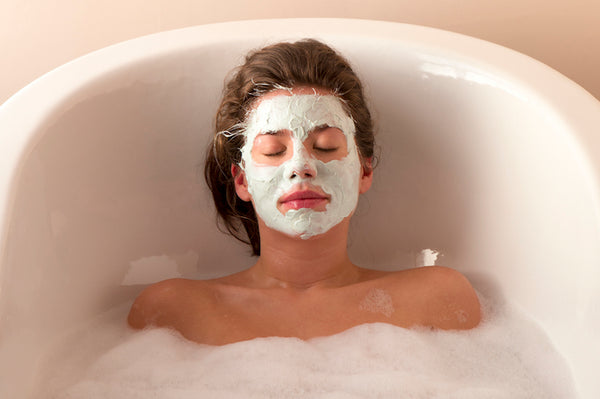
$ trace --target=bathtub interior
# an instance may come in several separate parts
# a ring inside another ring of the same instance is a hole
[[[523,78],[448,47],[452,40],[488,50],[533,65],[575,93],[581,90],[563,82],[564,78],[525,57],[485,43],[440,32],[425,31],[439,39],[421,43],[414,28],[403,27],[391,37],[330,33],[314,34],[345,54],[364,81],[377,124],[380,159],[372,189],[362,198],[352,223],[350,249],[352,261],[366,267],[394,270],[414,266],[416,254],[425,247],[441,251],[438,263],[464,271],[477,286],[492,285],[542,325],[572,368],[582,397],[598,397],[600,388],[593,375],[600,344],[596,332],[600,325],[600,222],[597,178],[599,155],[582,144],[597,127],[579,126]],[[98,52],[61,68],[19,94],[25,99],[46,85],[43,80],[83,77],[61,94],[32,131],[14,133],[32,137],[15,170],[8,217],[1,223],[7,233],[0,271],[0,368],[2,397],[25,397],[36,382],[36,368],[41,357],[65,332],[106,310],[133,299],[148,283],[171,277],[207,278],[234,272],[253,264],[247,248],[217,230],[212,202],[202,179],[202,164],[226,71],[238,64],[247,50],[285,37],[241,34],[238,38],[202,40],[202,30],[186,30],[167,37],[194,37],[186,46],[172,46],[159,36],[145,40],[153,50],[141,56],[122,56],[142,45],[132,42]],[[87,73],[86,68],[112,56],[120,60],[101,72]],[[23,98],[4,105],[5,116]],[[600,121],[600,107],[589,108],[596,113],[591,120]]]

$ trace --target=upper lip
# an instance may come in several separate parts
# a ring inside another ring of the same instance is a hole
[[[280,202],[287,202],[296,200],[317,199],[328,199],[327,195],[315,191],[309,190],[299,190],[283,196],[280,198]]]

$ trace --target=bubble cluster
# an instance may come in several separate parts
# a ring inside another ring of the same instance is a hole
[[[384,290],[375,288],[375,289],[370,290],[360,303],[358,308],[374,313],[379,313],[384,314],[387,318],[391,317],[394,311],[395,311],[391,295]]]
[[[479,327],[468,331],[439,331],[421,328],[406,329],[382,323],[360,325],[337,335],[305,341],[293,338],[260,338],[219,347],[191,343],[168,329],[156,329],[134,332],[124,327],[126,307],[113,313],[107,326],[94,325],[94,334],[84,334],[66,350],[54,358],[57,362],[47,365],[55,374],[43,387],[44,396],[56,399],[137,398],[185,399],[194,398],[439,398],[470,399],[569,398],[576,397],[568,368],[543,331],[538,326],[505,303],[493,302],[479,295],[484,307],[484,319]],[[97,349],[84,348],[103,342],[103,354]],[[376,301],[381,304],[381,293],[374,293]],[[87,360],[81,357],[82,351],[88,353]],[[69,370],[70,375],[60,375],[63,370]],[[73,370],[79,374],[74,382]]]

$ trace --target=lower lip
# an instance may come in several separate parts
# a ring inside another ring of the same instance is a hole
[[[282,204],[285,208],[290,209],[296,209],[308,208],[313,209],[323,207],[327,204],[327,199],[323,198],[313,198],[309,199],[299,199],[295,200],[287,201]]]

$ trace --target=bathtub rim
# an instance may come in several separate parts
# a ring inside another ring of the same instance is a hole
[[[587,125],[600,126],[600,102],[580,86],[548,66],[528,56],[490,42],[455,33],[428,27],[379,21],[320,18],[316,19],[295,19],[238,21],[196,26],[157,33],[132,39],[97,50],[67,63],[43,75],[22,89],[0,106],[0,126],[8,126],[12,130],[27,133],[14,137],[0,133],[0,147],[14,150],[0,158],[0,279],[0,320],[4,314],[4,302],[2,298],[2,279],[5,272],[5,252],[9,244],[9,220],[14,204],[19,178],[29,155],[43,135],[41,127],[52,121],[56,110],[75,105],[88,88],[121,68],[200,46],[235,41],[246,38],[263,38],[267,41],[299,38],[307,30],[314,37],[352,37],[395,41],[404,46],[449,56],[454,61],[488,71],[492,76],[498,76],[518,89],[520,94],[556,111],[556,123],[568,125],[573,132],[584,132]],[[595,150],[591,144],[592,134],[576,137],[578,149],[583,155],[582,162],[589,162],[583,169],[592,173],[588,178],[595,196],[596,211],[600,220],[600,178],[600,146]],[[282,27],[286,28],[285,35],[271,33]],[[250,29],[254,29],[251,35],[246,32]],[[552,85],[545,84],[552,80]]]
[[[0,148],[12,148],[0,158],[0,222],[0,282],[4,273],[3,263],[8,242],[8,218],[14,206],[17,184],[24,162],[44,133],[38,129],[48,123],[57,110],[77,103],[80,94],[103,77],[119,71],[122,67],[143,62],[150,58],[160,58],[172,53],[204,45],[241,41],[247,38],[262,39],[265,44],[278,40],[292,40],[302,37],[353,37],[369,39],[392,40],[403,46],[448,57],[458,65],[468,65],[500,78],[532,101],[539,101],[554,109],[557,123],[569,125],[576,131],[584,131],[583,126],[600,126],[600,102],[582,87],[549,66],[527,55],[497,44],[469,36],[436,28],[395,22],[360,19],[332,18],[286,18],[282,19],[261,19],[226,22],[194,26],[159,32],[127,40],[85,54],[42,75],[21,89],[0,106],[0,126],[9,126],[11,131],[27,132],[27,134],[12,136],[0,133]],[[582,160],[588,163],[583,169],[593,173],[588,178],[595,195],[596,213],[600,219],[600,186],[592,182],[600,181],[600,144],[594,154],[594,146],[587,143],[593,139],[591,135],[577,137]],[[582,119],[595,119],[595,122],[582,123]],[[279,28],[285,28],[285,34],[281,34]],[[545,84],[549,79],[553,85]]]
[[[24,162],[43,134],[39,128],[49,122],[56,110],[76,104],[80,94],[104,76],[117,72],[124,66],[140,63],[150,58],[158,58],[197,46],[240,41],[248,37],[254,40],[262,38],[266,45],[274,40],[292,40],[302,37],[352,37],[387,40],[393,40],[404,46],[444,54],[460,62],[456,65],[470,65],[503,79],[509,85],[517,87],[520,94],[532,101],[540,101],[555,111],[556,123],[568,125],[575,131],[585,131],[584,126],[600,126],[600,101],[575,82],[549,66],[527,55],[497,44],[462,34],[431,27],[378,20],[338,18],[285,18],[281,19],[262,19],[225,22],[194,26],[159,32],[127,40],[90,52],[47,72],[21,89],[0,106],[0,126],[8,126],[9,130],[29,133],[16,136],[0,133],[0,148],[11,148],[0,159],[0,263],[0,282],[4,273],[3,264],[8,238],[8,218],[14,205],[17,184]],[[583,169],[593,173],[587,178],[593,186],[597,215],[600,219],[600,186],[592,182],[600,182],[600,140],[597,146],[589,145],[590,135],[577,137],[582,160],[588,163]],[[280,27],[287,28],[284,35],[278,32]],[[550,79],[554,85],[544,84]]]

